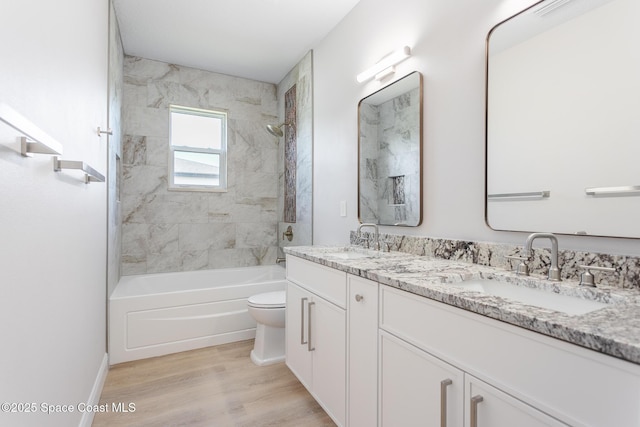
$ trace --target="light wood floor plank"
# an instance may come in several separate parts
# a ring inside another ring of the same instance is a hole
[[[262,367],[255,366],[250,360],[249,356],[254,340],[250,340],[121,364],[110,368],[100,401],[100,405],[107,405],[109,412],[96,413],[93,427],[145,426],[236,427],[295,427],[336,426],[333,422],[283,363]],[[135,412],[114,412],[111,407],[113,403],[135,404]]]

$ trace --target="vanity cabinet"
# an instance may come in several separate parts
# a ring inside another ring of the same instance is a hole
[[[490,385],[467,374],[465,382],[467,401],[466,409],[468,422],[464,427],[567,427],[567,425],[543,413]]]
[[[438,360],[463,372],[465,381],[464,406],[464,427],[498,427],[505,426],[532,427],[543,426],[638,427],[640,423],[640,368],[636,365],[558,340],[384,285],[380,289],[381,367],[380,393],[381,397],[382,426],[406,425],[402,418],[385,418],[385,408],[394,400],[386,401],[389,373],[405,369],[393,366],[397,364],[409,365],[410,353],[419,354],[426,360]],[[413,395],[415,391],[410,388],[396,399],[415,399],[415,405],[422,401]],[[439,401],[432,391],[424,391],[428,402]],[[393,363],[385,360],[385,352],[393,355]],[[392,345],[403,347],[404,353],[397,349],[391,350]],[[397,402],[391,408],[397,412]],[[455,398],[446,400],[449,405]]]
[[[346,274],[296,257],[287,256],[286,361],[287,365],[330,416],[340,426],[345,425],[346,400]]]
[[[348,321],[347,333],[348,337],[347,361],[348,365],[348,426],[353,427],[369,427],[377,425],[378,357],[378,283],[355,276],[347,275],[348,289],[347,311]]]
[[[419,426],[463,427],[463,419],[464,375],[463,371],[388,333],[380,331],[380,425],[389,427],[396,426],[410,427]]]
[[[640,366],[540,334],[389,286],[381,284],[293,256],[287,256],[286,362],[288,366],[338,425],[352,427],[389,427],[421,425],[448,427],[579,427],[640,427]]]
[[[567,426],[528,405],[416,347],[382,330],[380,336],[380,412],[381,426],[422,426],[426,425],[448,427],[563,427]]]

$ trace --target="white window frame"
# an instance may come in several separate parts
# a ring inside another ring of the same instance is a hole
[[[218,110],[210,110],[181,106],[171,104],[169,110],[169,170],[168,189],[175,191],[192,191],[223,192],[227,192],[227,123],[228,115],[226,111]],[[171,139],[171,124],[172,126],[171,114],[173,113],[196,115],[221,119],[221,145],[220,149],[212,149],[194,147],[173,145]],[[176,184],[174,171],[175,151],[180,152],[185,152],[215,154],[219,154],[219,185]]]

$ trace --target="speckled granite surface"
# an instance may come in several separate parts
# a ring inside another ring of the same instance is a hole
[[[415,255],[399,252],[379,252],[352,246],[344,247],[307,246],[285,248],[286,253],[419,295],[514,325],[638,364],[640,364],[640,291],[604,285],[593,288],[579,287],[577,281],[552,282],[536,276],[522,277],[505,270],[482,265]],[[544,289],[561,294],[580,297],[607,303],[607,307],[581,315],[570,315],[563,312],[523,304],[512,300],[471,291],[455,286],[469,279],[497,279],[521,286]],[[356,253],[355,259],[345,259],[345,253]]]
[[[422,256],[430,256],[443,259],[454,260],[501,268],[510,268],[513,262],[504,257],[510,255],[523,256],[523,246],[483,242],[479,242],[415,236],[398,235],[381,233],[379,239],[383,251],[395,251]],[[616,273],[595,273],[597,283],[623,288],[634,288],[640,290],[640,257],[571,251],[559,249],[559,265],[563,268],[561,273],[563,280],[579,280],[579,275],[584,271],[578,265],[591,265],[603,267],[612,267],[616,269]],[[550,255],[549,242],[543,240],[539,242],[545,247],[535,247],[532,260],[528,264],[531,275],[542,275],[547,271],[550,264]],[[363,231],[360,238],[354,230],[350,235],[350,244],[368,247],[373,247],[373,233]]]

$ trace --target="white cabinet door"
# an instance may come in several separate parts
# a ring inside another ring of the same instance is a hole
[[[314,297],[309,304],[309,317],[311,324],[311,334],[309,338],[313,356],[313,394],[329,415],[335,420],[338,425],[345,425],[346,401],[346,311],[319,297]]]
[[[285,327],[286,339],[286,364],[305,386],[310,391],[312,387],[312,356],[308,346],[308,334],[309,330],[308,317],[308,302],[313,297],[311,293],[290,282],[287,283],[286,307],[286,323]]]
[[[467,414],[467,427],[550,427],[566,427],[567,424],[562,423],[515,398],[467,374],[466,378]]]
[[[380,331],[380,415],[380,426],[385,427],[437,426],[462,427],[463,421],[464,372],[440,360],[384,331]],[[524,427],[514,424],[509,427]]]
[[[346,314],[345,310],[288,281],[287,286],[286,332],[286,364],[339,426],[345,425],[346,403]]]
[[[378,283],[350,275],[347,278],[349,290],[347,305],[348,325],[348,402],[348,418],[350,427],[371,427],[377,425],[377,382],[378,366],[377,361],[378,347]]]

